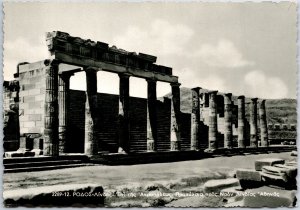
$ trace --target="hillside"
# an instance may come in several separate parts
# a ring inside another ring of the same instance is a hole
[[[272,123],[274,124],[278,123],[280,124],[284,123],[289,124],[296,124],[297,122],[297,100],[295,99],[267,99],[266,102],[267,119],[268,123]],[[191,99],[192,101],[191,90],[188,88],[182,87],[181,89],[180,87],[181,107],[181,111],[183,112],[190,113],[191,111]],[[236,105],[237,103],[237,96],[232,96],[233,100]],[[249,112],[249,108],[246,104],[246,116],[247,116]],[[246,98],[245,101],[246,103],[250,102],[250,98]],[[170,97],[172,93],[168,93],[165,97]],[[204,92],[208,91],[209,90],[203,89]]]

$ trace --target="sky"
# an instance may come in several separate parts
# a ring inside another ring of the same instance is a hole
[[[212,3],[196,2],[182,3],[170,2],[148,3],[115,3],[70,3],[4,2],[4,80],[11,80],[19,62],[33,62],[45,59],[49,56],[45,40],[45,33],[51,31],[63,31],[75,36],[96,41],[101,41],[129,51],[140,52],[157,56],[157,64],[172,67],[174,76],[178,76],[182,87],[199,87],[233,93],[235,95],[244,95],[248,97],[271,98],[296,98],[297,70],[297,47],[296,42],[297,30],[296,26],[297,16],[296,4],[291,2],[273,3],[269,2],[255,3],[251,2],[237,3]],[[98,83],[98,92],[118,94],[119,80],[117,74],[99,71],[97,75]],[[147,92],[147,85],[146,80],[130,77],[130,96],[145,97]],[[84,72],[75,74],[71,79],[71,88],[85,90],[86,84]],[[171,91],[170,84],[158,82],[157,91],[159,97]]]

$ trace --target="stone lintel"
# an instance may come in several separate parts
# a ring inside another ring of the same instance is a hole
[[[71,55],[61,52],[55,52],[53,56],[57,59],[62,60],[62,62],[66,64],[79,66],[82,67],[87,67],[92,66],[98,68],[102,69],[101,70],[110,72],[115,73],[127,73],[125,72],[132,74],[132,76],[140,78],[153,78],[159,81],[173,83],[177,83],[178,81],[178,77],[176,76],[163,74],[155,72],[150,71],[146,71],[139,69],[137,69],[120,65],[112,64],[113,63],[108,63],[87,58],[83,58],[79,56]]]

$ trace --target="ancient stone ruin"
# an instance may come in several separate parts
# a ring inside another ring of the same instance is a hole
[[[137,152],[183,151],[191,150],[196,151],[201,150],[212,151],[222,148],[228,149],[237,148],[256,148],[269,146],[265,102],[254,97],[250,102],[245,102],[245,96],[239,96],[235,105],[231,93],[218,93],[218,91],[210,91],[197,87],[192,89],[192,108],[191,113],[182,113],[180,107],[180,84],[177,76],[173,75],[172,68],[155,64],[157,57],[150,55],[126,51],[102,42],[96,42],[71,36],[67,33],[56,31],[47,33],[47,43],[51,58],[33,63],[19,63],[15,76],[15,82],[5,82],[5,104],[15,104],[16,110],[10,109],[17,113],[20,133],[10,138],[17,139],[18,143],[6,147],[6,151],[20,150],[16,152],[7,153],[7,157],[24,156],[31,156],[41,154],[48,156],[57,156],[68,153],[83,153],[89,157],[103,153],[120,153],[125,154]],[[97,71],[106,71],[118,74],[119,78],[119,95],[97,93]],[[147,99],[129,97],[129,77],[143,78],[147,83]],[[70,90],[70,77],[77,73],[82,71],[86,73],[86,92]],[[166,97],[162,100],[157,100],[156,87],[157,81],[170,83],[171,97]],[[250,106],[250,119],[245,118],[245,104]]]

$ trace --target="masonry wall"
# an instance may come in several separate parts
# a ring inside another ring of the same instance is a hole
[[[119,96],[110,94],[98,93],[98,125],[96,129],[96,134],[99,140],[99,151],[118,152],[118,136],[117,132],[118,124],[118,100]],[[84,144],[84,132],[85,110],[85,91],[70,90],[70,110],[69,127],[70,131],[67,146],[69,148],[69,152],[83,152]],[[147,151],[147,99],[132,97],[130,99],[130,147],[132,152],[141,151]],[[158,100],[156,104],[157,108],[158,147],[158,151],[166,151],[170,150],[170,110],[171,104],[170,99],[165,98],[161,101]],[[190,148],[190,114],[182,113],[181,117],[182,121],[182,149],[186,150]]]
[[[19,106],[20,134],[33,133],[43,133],[44,127],[44,114],[45,92],[45,76],[44,65],[43,61],[34,63],[22,65],[19,68],[19,83],[20,87],[19,98],[20,103]]]

